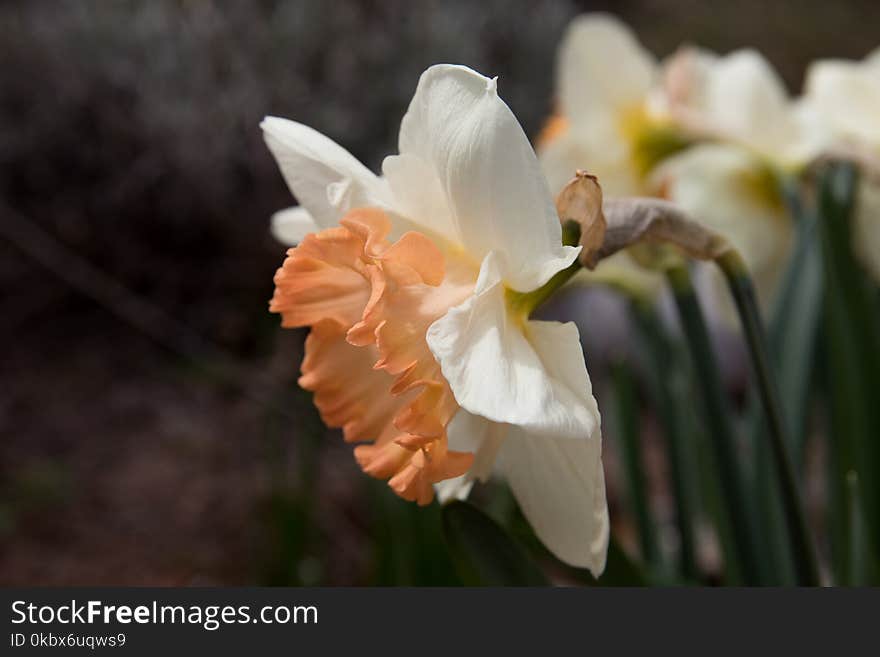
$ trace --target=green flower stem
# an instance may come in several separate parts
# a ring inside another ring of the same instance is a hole
[[[740,572],[746,585],[761,584],[760,567],[754,529],[747,511],[747,503],[734,436],[726,403],[717,362],[712,348],[704,317],[693,287],[688,269],[684,264],[667,270],[667,278],[672,289],[698,380],[697,389],[714,453],[731,526],[736,553],[726,558],[736,558],[736,570]]]
[[[656,536],[655,524],[649,506],[647,490],[643,467],[636,385],[628,368],[622,362],[613,366],[612,377],[615,394],[615,414],[617,433],[629,486],[629,500],[638,527],[642,557],[646,563],[651,565],[653,570],[659,570],[661,565],[661,556]]]
[[[840,581],[852,568],[848,562],[853,552],[850,542],[854,532],[848,527],[847,498],[847,478],[850,470],[857,473],[865,527],[873,545],[880,545],[880,439],[880,405],[877,401],[880,384],[880,317],[875,288],[853,254],[853,221],[859,187],[859,171],[852,163],[832,162],[819,169],[817,201],[824,281],[823,318],[824,375],[822,381],[826,385],[830,420],[826,441],[829,452],[829,484],[831,503],[828,519],[831,537],[831,554],[835,581]]]
[[[767,422],[775,468],[781,491],[783,506],[795,561],[795,566],[799,584],[816,586],[820,584],[818,564],[800,496],[795,471],[789,450],[780,398],[768,357],[764,329],[758,311],[753,285],[745,265],[738,253],[731,250],[716,261],[726,278],[737,307],[745,336],[758,389]]]
[[[633,299],[631,303],[631,313],[647,350],[649,366],[649,382],[656,406],[656,410],[664,429],[680,540],[680,571],[689,581],[697,581],[699,574],[697,569],[694,526],[695,508],[693,497],[693,489],[687,477],[689,461],[685,443],[685,429],[677,411],[676,403],[669,382],[669,375],[674,366],[672,348],[651,304]]]
[[[849,571],[846,575],[845,583],[849,586],[863,586],[871,584],[869,564],[872,553],[869,547],[867,533],[862,516],[863,512],[858,475],[855,471],[848,471],[847,476],[847,506],[850,536],[849,545],[850,550]]]

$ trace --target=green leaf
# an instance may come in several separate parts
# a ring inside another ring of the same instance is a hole
[[[818,586],[820,582],[819,568],[812,535],[808,524],[790,448],[791,440],[788,435],[779,389],[769,353],[764,326],[760,315],[754,286],[745,263],[736,251],[727,251],[715,261],[724,274],[735,302],[748,351],[753,378],[752,383],[759,393],[767,426],[776,483],[779,485],[782,507],[798,583],[802,585]],[[762,572],[767,573],[767,564],[761,561]]]
[[[712,448],[713,468],[720,482],[721,498],[726,517],[718,528],[720,533],[730,530],[730,543],[733,550],[724,554],[729,580],[731,570],[740,575],[746,585],[761,584],[763,575],[757,540],[757,528],[750,513],[743,474],[736,443],[736,439],[716,357],[711,344],[703,313],[692,284],[689,271],[683,265],[667,270],[667,278],[673,293],[687,346],[690,351],[699,411]]]
[[[848,510],[847,478],[850,472],[857,472],[867,530],[873,544],[880,544],[880,439],[880,406],[877,402],[877,391],[880,387],[880,324],[873,285],[853,257],[850,221],[853,212],[858,182],[857,170],[849,163],[830,163],[821,173],[819,181],[819,221],[824,269],[824,342],[831,415],[831,430],[828,434],[831,469],[830,475],[831,507],[828,520],[831,530],[833,567],[837,579],[844,578],[852,571],[851,557],[854,553],[851,541],[853,535]]]
[[[811,382],[813,378],[822,295],[822,262],[817,236],[816,213],[803,208],[793,181],[789,181],[788,205],[797,227],[796,244],[779,287],[770,315],[768,339],[772,362],[779,383],[782,411],[790,440],[789,449],[798,472],[802,470],[807,432],[806,424]],[[750,401],[750,419],[755,457],[754,496],[752,505],[761,525],[760,537],[764,544],[764,554],[773,566],[768,571],[775,584],[795,584],[793,559],[785,530],[783,510],[778,488],[775,483],[768,436],[760,410],[760,401],[755,393]]]
[[[385,586],[459,586],[463,583],[444,543],[441,506],[436,502],[422,508],[393,494],[385,482],[373,479],[364,479],[370,498],[370,536],[372,540],[373,574],[370,584]]]
[[[686,382],[687,376],[682,366],[686,358],[673,343],[656,314],[652,304],[633,301],[630,310],[649,363],[647,379],[650,396],[662,426],[667,450],[667,457],[676,510],[676,519],[679,535],[679,571],[685,579],[696,581],[698,577],[696,555],[694,522],[698,506],[696,497],[697,483],[695,478],[697,461],[693,453],[697,447],[697,440],[684,414],[688,413]],[[728,546],[726,550],[729,554],[733,548]]]
[[[613,536],[609,543],[606,566],[605,570],[595,583],[599,586],[649,586],[649,580],[640,566],[636,564],[620,546]]]
[[[822,262],[817,236],[817,219],[814,212],[805,212],[798,203],[792,202],[792,212],[797,214],[797,239],[794,251],[782,280],[769,323],[768,337],[781,391],[783,411],[792,441],[790,448],[797,463],[802,463],[806,433],[805,426],[810,382],[815,362],[815,355],[822,296]]]
[[[654,568],[662,567],[661,556],[648,496],[643,463],[637,386],[627,366],[621,362],[612,367],[612,381],[614,386],[615,398],[613,421],[614,435],[621,454],[628,487],[628,500],[638,528],[642,559]]]
[[[876,584],[877,570],[876,558],[870,538],[867,534],[864,519],[864,510],[858,477],[856,473],[851,471],[847,475],[847,500],[850,537],[850,549],[849,572],[845,574],[844,583],[850,586],[862,586]]]
[[[467,502],[454,501],[445,505],[442,510],[442,524],[447,545],[460,577],[466,585],[477,586],[547,586],[548,581],[538,567],[531,561],[523,548],[517,543],[490,517]]]

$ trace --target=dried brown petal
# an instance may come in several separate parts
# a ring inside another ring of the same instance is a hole
[[[676,246],[689,257],[704,260],[714,260],[732,249],[726,239],[689,218],[679,206],[665,200],[653,198],[632,197],[605,200],[604,213],[607,225],[603,243],[590,260],[581,260],[586,267],[593,268],[601,260],[618,251],[640,243],[669,244]]]
[[[579,169],[572,180],[564,186],[557,197],[556,204],[557,212],[560,220],[563,224],[567,221],[575,221],[581,226],[581,233],[579,243],[583,248],[580,257],[582,262],[586,263],[592,259],[594,253],[600,249],[605,239],[606,221],[603,212],[603,200],[601,187],[596,177]]]

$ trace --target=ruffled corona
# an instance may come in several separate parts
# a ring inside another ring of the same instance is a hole
[[[450,262],[430,239],[417,232],[407,232],[392,244],[387,238],[392,223],[382,210],[370,208],[351,211],[334,227],[309,235],[292,250],[274,278],[276,288],[269,309],[281,314],[283,327],[312,327],[306,343],[300,386],[314,392],[316,405],[327,425],[342,428],[345,441],[371,443],[355,447],[355,458],[368,475],[388,479],[392,489],[403,498],[427,505],[433,498],[433,483],[465,474],[474,459],[472,454],[447,450],[446,427],[459,407],[426,342],[426,331],[433,322],[471,295],[475,276],[465,263]]]

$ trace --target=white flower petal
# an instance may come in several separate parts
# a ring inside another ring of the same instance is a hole
[[[639,195],[645,191],[634,166],[628,144],[619,137],[598,145],[596,138],[588,142],[570,134],[562,134],[540,148],[539,153],[541,163],[551,189],[558,191],[573,178],[578,169],[586,170],[597,176],[602,186],[603,194],[609,197]]]
[[[276,212],[271,218],[271,231],[274,238],[284,245],[294,246],[301,242],[306,235],[320,230],[310,213],[304,208],[299,205]]]
[[[414,229],[458,243],[458,236],[455,227],[452,223],[452,215],[443,189],[434,169],[420,158],[412,155],[397,155],[385,157],[382,167],[384,177],[388,182],[393,200],[395,212],[409,220]]]
[[[567,30],[560,47],[557,66],[557,87],[559,91],[562,113],[570,122],[574,131],[590,133],[616,131],[614,124],[622,113],[640,106],[644,101],[658,72],[654,56],[641,46],[630,28],[614,17],[606,14],[587,14],[574,19]]]
[[[792,105],[782,80],[762,56],[754,50],[741,50],[719,59],[708,77],[708,87],[706,95],[706,121],[720,132],[727,135],[764,153],[784,156],[800,137],[792,112]]]
[[[385,204],[387,194],[384,190],[384,183],[342,147],[313,129],[299,123],[275,117],[266,117],[261,124],[266,142],[278,163],[286,182],[301,206],[307,209],[318,226],[326,228],[336,225],[341,217],[353,207]]]
[[[874,75],[880,77],[880,46],[870,53],[864,58],[863,63]]]
[[[500,271],[507,284],[515,289],[529,291],[538,287],[576,258],[578,249],[561,245],[561,230],[552,198],[531,146],[512,112],[497,95],[495,82],[465,67],[438,64],[424,72],[400,128],[399,149],[402,156],[419,158],[433,172],[446,200],[449,216],[430,228],[465,249],[479,263],[492,250],[498,251]],[[423,223],[436,219],[411,217],[413,221]]]
[[[434,484],[434,489],[440,503],[443,504],[451,500],[464,500],[468,497],[475,481],[466,474],[451,479],[443,480]]]
[[[704,144],[690,149],[668,160],[657,170],[654,179],[658,187],[662,187],[670,200],[678,204],[697,221],[726,237],[743,256],[754,278],[759,298],[764,308],[768,308],[788,259],[794,236],[794,228],[782,204],[776,182],[766,167],[753,153],[734,145]],[[726,324],[736,325],[734,310],[720,276],[712,269],[715,311]]]
[[[474,462],[468,472],[458,477],[435,484],[435,490],[442,503],[451,499],[466,499],[475,481],[485,482],[494,471],[498,449],[506,434],[506,427],[491,422],[479,416],[470,413],[460,408],[447,427],[448,447],[450,451],[475,453]]]
[[[523,511],[539,537],[556,556],[569,564],[590,569],[597,577],[604,568],[609,528],[601,454],[600,417],[582,354],[577,328],[571,323],[528,321],[525,327],[528,339],[507,316],[497,270],[490,255],[484,264],[475,296],[429,328],[429,343],[462,408],[449,425],[450,449],[476,452],[475,464],[464,480],[487,477],[497,452],[500,470],[508,480]]]
[[[428,329],[427,341],[460,406],[469,412],[493,421],[520,426],[532,433],[555,437],[577,439],[592,435],[598,431],[599,417],[586,369],[575,325],[528,321],[523,324],[509,315],[494,253],[484,261],[474,295],[433,323]],[[564,353],[565,358],[557,360],[557,356]]]
[[[596,578],[604,571],[609,535],[609,525],[603,468],[601,460],[601,445],[598,435],[581,440],[549,439],[530,435],[522,429],[513,427],[500,451],[500,466],[525,516],[541,540],[554,555],[571,565],[590,569]]]
[[[465,476],[471,481],[476,480],[484,482],[490,477],[494,469],[498,451],[507,433],[507,426],[492,422],[480,416],[472,414],[463,409],[459,409],[447,428],[449,450],[474,453],[475,457],[473,465]]]
[[[870,145],[880,148],[880,62],[880,52],[862,63],[842,60],[824,60],[812,63],[807,73],[806,96],[827,123],[832,132],[839,138],[865,141]]]
[[[683,46],[662,62],[662,83],[652,90],[650,102],[656,105],[661,112],[665,110],[672,113],[676,121],[688,127],[688,121],[692,113],[699,115],[704,112],[707,104],[707,93],[710,77],[720,58],[715,52],[692,46]],[[677,114],[681,109],[686,113],[682,116]],[[693,126],[699,130],[700,126]]]

